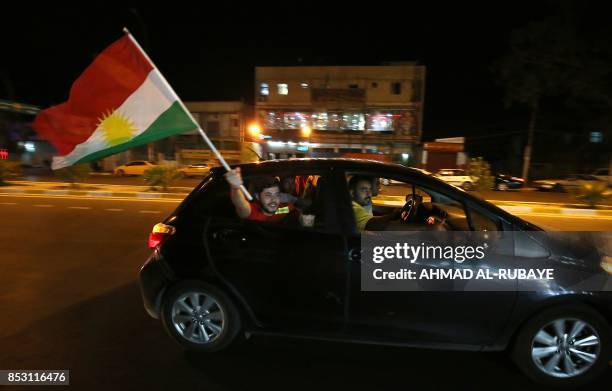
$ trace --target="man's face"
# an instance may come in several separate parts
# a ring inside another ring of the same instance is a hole
[[[367,206],[371,204],[372,200],[372,182],[365,180],[358,182],[353,190],[351,190],[351,195],[353,199],[357,203],[362,206]]]
[[[280,201],[280,191],[278,186],[273,186],[265,189],[259,193],[259,200],[262,206],[264,213],[271,215],[275,213],[278,208]]]

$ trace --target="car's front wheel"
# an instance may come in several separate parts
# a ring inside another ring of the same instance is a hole
[[[610,347],[611,343],[609,326],[603,317],[586,307],[576,306],[554,308],[546,311],[528,321],[518,334],[513,349],[513,358],[517,365],[531,378],[537,382],[551,386],[577,386],[587,384],[603,373],[606,369],[610,355]]]
[[[507,184],[502,182],[501,182],[497,184],[497,190],[500,191],[507,191],[509,188]]]
[[[165,295],[162,307],[162,322],[165,329],[171,337],[188,350],[211,352],[219,351],[228,347],[236,338],[241,330],[241,322],[239,312],[229,297],[216,287],[200,281],[191,280],[181,282],[170,289]]]

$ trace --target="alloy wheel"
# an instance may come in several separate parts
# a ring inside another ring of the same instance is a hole
[[[531,357],[536,366],[543,372],[550,376],[558,378],[566,378],[578,376],[590,369],[598,360],[600,353],[600,338],[594,327],[585,321],[574,318],[561,318],[547,324],[536,333],[531,343]]]
[[[218,301],[212,296],[202,292],[189,292],[179,296],[172,306],[171,313],[172,324],[180,336],[191,342],[198,344],[208,344],[217,340],[223,331],[226,325],[225,315],[223,310]]]

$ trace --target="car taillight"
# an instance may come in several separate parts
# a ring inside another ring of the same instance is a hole
[[[158,223],[153,227],[152,231],[149,236],[148,245],[150,249],[154,249],[161,245],[166,239],[175,233],[176,229],[172,226],[162,223]]]

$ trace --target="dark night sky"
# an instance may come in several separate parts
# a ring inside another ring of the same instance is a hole
[[[147,51],[183,100],[228,100],[244,98],[252,102],[254,67],[258,65],[376,65],[386,61],[416,61],[427,66],[424,139],[521,128],[527,125],[527,113],[521,109],[504,110],[501,88],[494,83],[491,71],[492,62],[506,50],[510,31],[554,11],[556,1],[459,3],[452,5],[440,2],[407,2],[402,10],[391,4],[374,9],[353,4],[351,14],[324,8],[317,8],[248,15],[245,11],[219,14],[208,9],[181,6],[172,8],[96,6],[88,10],[54,8],[5,12],[0,28],[3,39],[3,52],[0,64],[0,98],[39,105],[44,107],[65,101],[72,82],[92,60],[96,53],[121,36],[121,28],[126,25]],[[581,4],[580,14],[589,18],[599,13]]]

